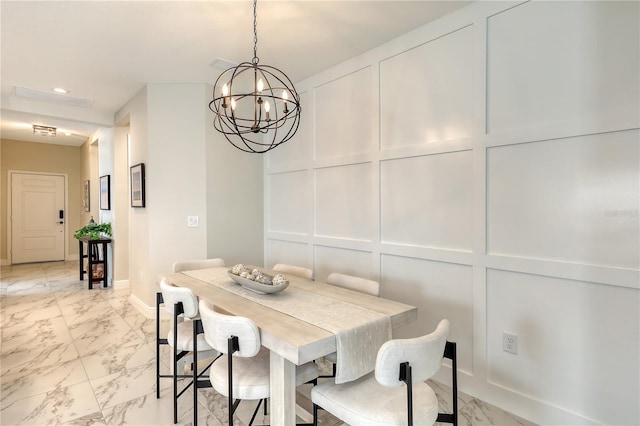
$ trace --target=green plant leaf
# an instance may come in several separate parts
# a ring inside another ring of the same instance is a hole
[[[112,237],[111,223],[104,223],[102,224],[90,224],[83,227],[79,229],[74,232],[74,238],[79,239],[87,236],[91,239],[99,239],[101,234],[105,234]]]

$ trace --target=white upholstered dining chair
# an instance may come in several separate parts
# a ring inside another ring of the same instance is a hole
[[[347,275],[339,273],[331,273],[328,277],[326,281],[329,284],[356,291],[378,297],[380,296],[380,284],[379,282],[359,277]]]
[[[178,261],[173,264],[173,272],[180,272],[190,270],[204,269],[209,268],[220,267],[224,267],[225,263],[223,259],[219,258],[211,258],[209,259],[204,259],[184,261]]]
[[[200,304],[200,311],[206,340],[209,345],[223,354],[221,358],[210,367],[209,376],[212,387],[219,393],[228,398],[228,413],[229,425],[233,425],[233,416],[241,400],[259,400],[249,424],[253,424],[261,404],[265,404],[264,409],[266,414],[266,400],[270,395],[270,351],[262,346],[259,330],[255,324],[249,319],[244,317],[227,315],[214,311],[214,306],[201,299]],[[311,362],[296,367],[296,386],[312,381],[318,377],[317,366]]]
[[[284,274],[289,274],[309,279],[313,279],[313,271],[308,268],[291,265],[283,264],[277,264],[272,267],[273,271],[281,272]]]
[[[322,408],[349,425],[383,426],[398,425],[431,425],[435,422],[448,422],[457,426],[457,378],[456,343],[446,342],[449,331],[449,321],[445,319],[440,321],[435,331],[427,335],[410,339],[394,339],[383,344],[377,355],[375,371],[357,380],[341,384],[326,382],[313,387],[311,393],[311,398],[314,405],[314,425],[317,425],[318,409]],[[452,376],[453,414],[439,413],[438,401],[434,392],[425,381],[434,375],[440,368],[443,357],[452,358]]]
[[[211,364],[198,374],[198,354],[202,355],[200,359],[212,358],[218,355],[206,341],[203,334],[202,325],[198,316],[198,299],[190,289],[173,286],[163,276],[159,283],[161,292],[157,293],[156,306],[156,397],[160,399],[160,378],[173,378],[173,422],[177,424],[177,405],[178,399],[189,387],[194,386],[193,395],[194,425],[197,425],[197,387],[206,387],[207,380],[199,380],[203,373],[209,368]],[[167,345],[172,348],[171,365],[172,374],[161,374],[160,368],[161,354],[160,345]],[[160,308],[162,303],[171,315],[171,326],[166,338],[160,338]],[[178,374],[178,361],[190,352],[193,357],[191,375],[183,374]],[[178,392],[178,378],[192,379],[182,390]]]

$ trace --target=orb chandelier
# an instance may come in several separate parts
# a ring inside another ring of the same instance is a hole
[[[224,71],[214,83],[213,98],[208,107],[215,113],[213,122],[216,130],[222,133],[231,144],[242,151],[254,153],[264,153],[273,149],[292,138],[299,126],[301,109],[299,96],[289,77],[277,68],[266,65],[260,65],[257,53],[257,0],[253,0],[253,19],[254,45],[252,61],[241,63]]]

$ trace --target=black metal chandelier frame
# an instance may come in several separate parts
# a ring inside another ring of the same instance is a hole
[[[299,127],[301,109],[299,95],[289,77],[277,68],[266,65],[260,65],[257,53],[257,0],[253,1],[254,12],[254,55],[251,62],[244,62],[223,72],[214,83],[213,98],[208,107],[214,112],[214,128],[223,134],[230,143],[242,151],[253,153],[265,153],[291,139]],[[250,84],[252,91],[245,91]]]

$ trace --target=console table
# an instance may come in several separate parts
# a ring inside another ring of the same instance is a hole
[[[79,239],[79,269],[80,281],[84,280],[84,274],[88,274],[88,289],[92,289],[92,284],[102,282],[104,287],[108,287],[108,266],[107,245],[113,241],[109,238],[89,239],[87,236]],[[84,259],[87,258],[87,270],[84,269]],[[87,250],[84,249],[86,245]]]

